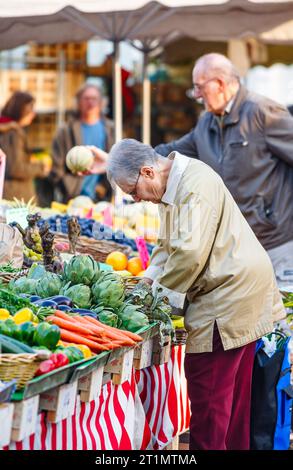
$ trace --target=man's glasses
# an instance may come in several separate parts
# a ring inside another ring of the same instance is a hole
[[[201,93],[206,85],[210,82],[214,80],[216,80],[216,78],[214,77],[212,78],[211,78],[207,80],[201,84],[194,83],[193,88],[195,94],[199,92]]]
[[[138,183],[140,176],[140,172],[139,172],[134,188],[131,192],[128,193],[130,196],[134,198],[135,196],[136,198],[136,192]]]

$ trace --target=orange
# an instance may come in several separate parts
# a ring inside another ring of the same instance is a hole
[[[139,277],[144,277],[145,274],[145,270],[141,271],[136,275]]]
[[[106,259],[106,263],[112,266],[114,270],[118,270],[118,271],[127,269],[127,265],[128,261],[127,256],[123,253],[118,251],[114,251],[108,255]]]
[[[139,257],[134,257],[128,260],[127,270],[133,274],[135,277],[140,272],[143,270],[142,263]]]

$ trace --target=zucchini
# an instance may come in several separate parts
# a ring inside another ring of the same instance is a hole
[[[5,353],[17,354],[21,354],[26,353],[35,354],[35,350],[25,344],[10,337],[5,336],[0,334],[0,352]]]

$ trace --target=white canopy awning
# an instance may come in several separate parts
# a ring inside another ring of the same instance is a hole
[[[34,40],[41,43],[48,43],[86,40],[94,36],[117,41],[127,39],[142,39],[146,37],[161,37],[175,31],[199,40],[223,40],[251,35],[257,35],[270,30],[293,18],[293,1],[251,0],[162,0],[158,2],[151,2],[140,0],[130,0],[123,2],[115,0],[66,0],[49,0],[45,2],[34,0],[23,2],[23,0],[11,0],[6,3],[0,2],[0,49],[6,49],[15,47],[30,40]]]

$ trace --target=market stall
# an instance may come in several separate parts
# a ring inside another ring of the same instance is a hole
[[[82,403],[77,396],[74,415],[57,423],[49,423],[44,412],[40,413],[37,418],[36,429],[32,435],[19,442],[12,442],[3,449],[9,450],[96,450],[161,449],[167,446],[177,434],[181,433],[188,429],[190,415],[187,398],[186,385],[183,369],[184,351],[184,346],[174,346],[172,350],[171,356],[168,362],[162,365],[155,365],[132,373],[131,380],[115,386],[111,381],[103,385],[100,396],[88,403]]]
[[[184,341],[174,334],[175,321],[171,321],[171,309],[166,298],[152,292],[151,288],[141,282],[139,276],[146,265],[151,247],[140,237],[135,241],[99,222],[101,216],[91,212],[95,219],[51,214],[44,220],[34,207],[26,217],[28,223],[26,228],[22,228],[20,219],[13,210],[22,212],[23,208],[14,209],[8,204],[4,211],[6,219],[11,211],[18,220],[14,228],[2,223],[3,229],[15,235],[16,245],[7,256],[6,263],[1,266],[0,309],[0,386],[14,386],[3,399],[0,391],[0,420],[6,424],[0,431],[0,447],[7,449],[105,449],[162,449],[189,426],[189,407],[183,368],[184,356]],[[130,228],[128,234],[137,232]],[[2,246],[12,246],[9,241]],[[13,251],[19,255],[13,258]]]

